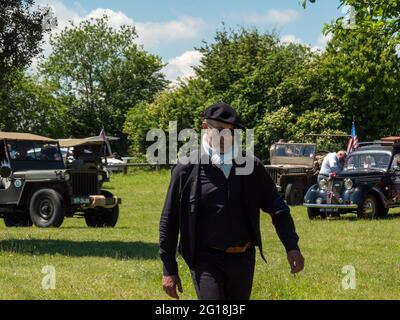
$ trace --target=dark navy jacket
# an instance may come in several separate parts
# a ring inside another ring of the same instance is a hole
[[[193,160],[199,158],[199,151],[193,153],[186,160],[187,164],[178,163],[172,170],[172,175],[160,220],[160,256],[163,262],[164,275],[177,275],[178,271],[176,259],[176,252],[179,237],[179,251],[190,268],[194,266],[196,257],[196,225],[199,203],[199,171],[200,165],[194,164]],[[277,192],[275,184],[258,158],[248,156],[246,161],[254,161],[254,169],[250,175],[243,175],[243,197],[245,212],[249,217],[257,245],[259,248],[261,256],[265,260],[263,253],[260,228],[260,209],[270,214],[277,233],[286,250],[287,251],[300,249],[297,244],[299,239],[291,216],[289,208]]]

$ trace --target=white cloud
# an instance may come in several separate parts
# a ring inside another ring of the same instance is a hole
[[[181,55],[171,59],[168,61],[168,65],[162,70],[166,75],[167,79],[175,82],[178,78],[185,79],[195,76],[195,73],[192,67],[199,65],[202,55],[199,51],[192,50],[194,51],[186,51]]]
[[[184,17],[177,20],[162,22],[138,22],[135,24],[139,37],[139,42],[141,43],[146,47],[153,48],[165,43],[169,43],[196,38],[205,25],[204,21],[202,19],[191,17]]]
[[[109,25],[114,28],[118,28],[123,25],[128,25],[135,26],[138,36],[137,43],[143,45],[145,50],[154,49],[164,44],[172,44],[181,41],[189,40],[198,37],[205,25],[205,23],[202,19],[193,17],[182,17],[174,20],[159,22],[147,22],[135,21],[120,11],[116,11],[105,8],[98,8],[86,13],[77,3],[74,7],[65,5],[62,0],[37,0],[37,6],[47,6],[51,7],[57,19],[57,27],[52,30],[52,35],[59,33],[72,22],[76,25],[85,20],[100,18],[106,14],[109,18]],[[50,54],[52,49],[49,43],[49,35],[45,35],[42,54],[46,57]],[[31,71],[36,70],[39,58],[35,58],[31,67]]]
[[[280,10],[272,9],[263,14],[256,14],[247,16],[246,19],[248,22],[255,23],[265,23],[282,26],[290,23],[298,19],[300,15],[297,11],[290,9],[284,10]]]
[[[310,49],[315,52],[318,51],[324,51],[327,45],[332,39],[333,35],[330,33],[326,34],[328,35],[321,34],[318,39],[317,41],[317,45],[314,46]]]
[[[132,25],[134,24],[133,20],[120,11],[114,11],[110,9],[97,8],[85,16],[74,20],[74,23],[78,23],[85,20],[92,19],[96,19],[101,18],[106,15],[109,19],[108,24],[110,27],[115,28],[117,29],[123,25]]]

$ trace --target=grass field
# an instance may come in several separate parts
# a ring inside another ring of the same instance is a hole
[[[159,172],[139,172],[128,176],[114,175],[111,183],[106,186],[110,191],[123,198],[119,223],[115,229],[88,229],[83,219],[66,219],[61,229],[15,228],[7,228],[0,222],[0,299],[168,299],[160,287],[162,266],[158,256],[158,229],[159,217],[169,179],[169,171]],[[306,268],[301,274],[294,276],[290,274],[284,251],[274,231],[269,215],[263,215],[261,224],[268,261],[266,265],[258,256],[252,299],[400,299],[400,215],[394,211],[386,221],[358,221],[352,217],[323,221],[308,221],[305,208],[297,207],[291,209],[301,239],[300,244],[306,260]],[[195,295],[186,264],[179,258],[179,266],[184,288],[181,299],[194,299]],[[346,290],[342,289],[342,268],[347,265],[355,266],[356,274],[356,290]],[[56,269],[56,289],[44,290],[42,286],[42,267],[51,265]]]

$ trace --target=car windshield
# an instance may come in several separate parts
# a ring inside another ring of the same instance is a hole
[[[29,141],[7,141],[7,147],[11,161],[62,161],[62,158],[60,150],[57,144],[47,142]]]
[[[313,158],[315,154],[315,147],[314,145],[292,144],[276,144],[274,149],[273,152],[272,156],[281,157],[302,157]]]
[[[386,153],[365,153],[361,154],[353,154],[348,157],[344,167],[344,171],[355,170],[365,169],[380,170],[384,170],[388,169],[389,164],[390,160],[390,155]]]

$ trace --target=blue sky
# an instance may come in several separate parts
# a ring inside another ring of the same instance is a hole
[[[197,0],[112,0],[80,0],[36,0],[41,5],[48,4],[53,7],[59,22],[59,29],[68,24],[69,20],[79,21],[91,17],[101,16],[104,12],[111,17],[110,24],[116,27],[122,24],[134,24],[140,37],[138,41],[149,52],[159,55],[165,63],[170,63],[164,70],[171,81],[178,77],[192,76],[191,66],[197,64],[200,58],[199,53],[194,51],[194,47],[201,46],[202,41],[212,42],[216,30],[222,26],[223,21],[228,28],[247,27],[256,27],[261,31],[277,30],[284,42],[299,42],[307,44],[315,48],[323,49],[327,40],[322,34],[323,24],[343,14],[339,6],[339,0],[318,0],[316,4],[309,4],[305,10],[298,4],[298,0]],[[48,47],[44,49],[48,54],[52,49]]]

